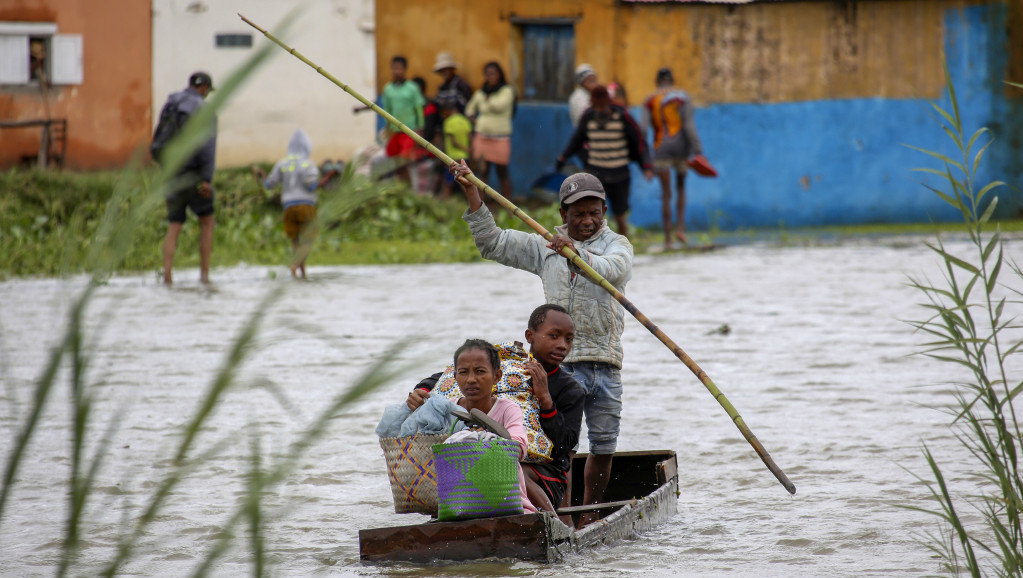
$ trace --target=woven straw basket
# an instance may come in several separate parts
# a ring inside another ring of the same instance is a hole
[[[396,513],[419,513],[435,516],[438,510],[437,483],[432,446],[446,440],[449,434],[418,434],[414,436],[395,438],[380,438],[380,444],[384,454]]]

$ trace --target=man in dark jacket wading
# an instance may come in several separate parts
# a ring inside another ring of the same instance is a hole
[[[178,240],[186,216],[186,209],[191,209],[198,219],[200,230],[200,282],[208,284],[214,225],[214,193],[212,183],[215,167],[216,137],[216,125],[214,120],[212,135],[184,164],[171,181],[171,187],[166,198],[169,225],[162,247],[164,272],[163,281],[169,286],[172,282],[172,268]],[[188,87],[184,90],[170,95],[161,113],[161,121],[156,130],[151,151],[156,161],[161,162],[160,154],[167,141],[202,107],[204,100],[213,89],[211,77],[203,72],[196,72],[190,76]],[[168,123],[175,128],[167,131]]]

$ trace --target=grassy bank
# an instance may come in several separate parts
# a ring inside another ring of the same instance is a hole
[[[95,235],[106,206],[119,179],[132,179],[131,187],[142,198],[149,193],[156,172],[146,171],[129,175],[118,172],[73,173],[12,170],[0,174],[0,276],[51,275],[83,271],[83,259]],[[310,265],[451,262],[479,259],[461,216],[465,204],[458,199],[444,202],[411,194],[406,188],[393,184],[374,184],[356,180],[323,192],[320,199],[345,201],[345,197],[371,198],[368,202],[344,210],[324,225],[309,261]],[[287,264],[290,256],[290,244],[284,236],[278,195],[265,191],[247,169],[218,170],[215,178],[216,214],[213,267],[230,266],[242,262],[253,264]],[[160,246],[166,227],[163,209],[150,212],[138,230],[132,247],[121,268],[128,271],[160,270]],[[191,215],[180,240],[175,267],[198,266],[198,230]],[[539,221],[552,224],[558,213],[553,207],[524,207]],[[525,229],[525,225],[505,213],[498,217],[501,226]]]
[[[155,175],[154,171],[73,173],[12,170],[0,174],[0,277],[76,273],[84,270],[83,259],[91,244],[114,187],[122,179],[132,179],[131,186],[141,197],[149,192]],[[478,261],[479,257],[461,217],[464,206],[460,196],[448,201],[420,197],[399,186],[354,181],[324,192],[324,199],[369,196],[372,200],[344,211],[324,227],[309,260],[309,265],[394,264]],[[283,234],[279,197],[262,189],[247,169],[218,170],[215,178],[217,217],[213,257],[213,267],[231,266],[241,262],[266,265],[289,263],[290,246]],[[716,242],[730,244],[761,240],[789,244],[802,244],[867,235],[923,234],[964,229],[962,224],[913,224],[852,226],[760,231],[694,232],[694,241],[701,244]],[[126,271],[160,271],[160,246],[166,227],[162,208],[148,213],[121,268]],[[177,252],[176,267],[198,267],[198,231],[193,217],[189,217]],[[555,206],[525,201],[521,207],[547,228],[561,222]],[[633,230],[633,240],[638,253],[662,241],[660,230]],[[501,209],[497,220],[502,227],[528,230],[524,224]],[[1002,223],[1002,231],[1023,231],[1023,221]]]

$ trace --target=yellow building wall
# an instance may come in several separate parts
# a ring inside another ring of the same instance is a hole
[[[427,82],[427,94],[434,94],[441,78],[431,71],[437,52],[450,51],[459,65],[459,73],[476,89],[482,84],[482,68],[488,62],[497,60],[504,68],[510,82],[522,91],[521,53],[521,31],[514,19],[575,18],[576,63],[589,62],[599,71],[611,71],[615,65],[615,21],[619,5],[613,0],[425,0],[411,3],[404,0],[376,0],[376,38],[378,93],[390,79],[390,59],[397,54],[409,59],[408,77],[422,76]]]
[[[698,103],[777,102],[871,97],[892,98],[937,98],[944,85],[941,62],[944,45],[943,21],[946,10],[978,3],[973,0],[900,0],[885,2],[799,2],[754,4],[730,9],[720,6],[698,5],[682,10],[676,5],[622,5],[622,57],[617,72],[627,86],[651,90],[657,68],[662,65],[674,67],[677,82],[691,92]]]
[[[595,67],[602,82],[618,81],[628,88],[630,104],[637,104],[654,89],[655,72],[662,66],[671,66],[678,84],[687,89],[699,104],[738,102],[775,102],[872,97],[891,98],[937,98],[942,89],[943,21],[946,10],[999,0],[900,0],[861,2],[784,2],[735,6],[623,3],[610,0],[422,0],[412,3],[402,0],[377,0],[377,28],[378,90],[388,81],[390,56],[402,54],[409,58],[409,77],[420,75],[427,79],[429,94],[434,94],[440,78],[431,71],[437,51],[453,52],[463,77],[478,88],[483,64],[494,59],[503,65],[511,80],[521,91],[521,34],[513,19],[575,18],[576,64],[587,62]],[[1023,38],[1023,9],[1020,0],[1008,0],[1010,39]],[[1023,71],[1023,41],[1011,46],[1010,71]]]

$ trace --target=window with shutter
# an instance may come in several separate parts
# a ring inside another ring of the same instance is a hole
[[[55,35],[50,40],[51,47],[50,82],[55,85],[72,85],[83,84],[83,44],[81,35]]]
[[[83,83],[83,40],[80,34],[57,34],[57,24],[50,22],[14,22],[0,21],[0,86],[35,85],[42,81],[55,85],[76,85]]]
[[[22,85],[29,83],[29,37],[25,35],[8,35],[0,34],[0,85]]]

